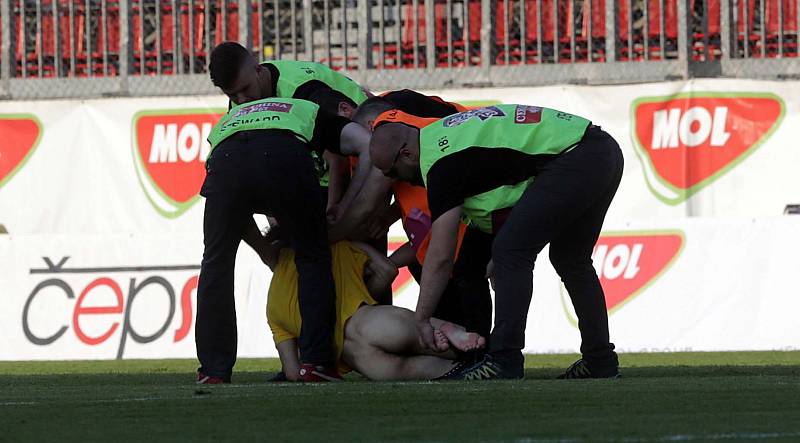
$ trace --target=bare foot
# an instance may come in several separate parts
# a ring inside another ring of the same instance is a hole
[[[434,341],[438,351],[443,352],[447,351],[450,347],[450,343],[446,335],[441,331],[435,328],[434,333]]]
[[[469,333],[464,329],[449,322],[444,322],[437,330],[444,334],[450,343],[456,348],[462,351],[470,351],[482,348],[485,346],[485,338],[476,333]]]

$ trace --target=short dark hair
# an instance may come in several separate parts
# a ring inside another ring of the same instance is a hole
[[[384,112],[397,108],[393,103],[384,97],[376,96],[369,98],[360,104],[352,118],[353,121],[358,122],[362,120],[368,120],[377,116]]]
[[[253,56],[245,47],[236,42],[227,41],[222,43],[215,47],[211,53],[209,65],[209,73],[213,84],[218,87],[222,88],[226,88],[232,85],[236,80],[240,70]]]
[[[316,91],[309,96],[308,100],[317,104],[322,109],[333,114],[337,114],[340,103],[344,102],[350,105],[351,107],[356,108],[356,103],[340,92],[329,88],[324,88]]]

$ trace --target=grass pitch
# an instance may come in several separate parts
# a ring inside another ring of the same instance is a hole
[[[192,383],[197,362],[190,360],[153,360],[89,362],[0,362],[0,441],[275,441],[355,441],[444,441],[587,442],[622,441],[626,442],[741,441],[800,442],[800,352],[621,354],[623,378],[618,380],[556,380],[552,379],[575,359],[575,355],[539,355],[526,358],[526,380],[473,383],[461,382],[373,383],[352,375],[346,383],[305,385],[265,382],[280,366],[276,359],[239,360],[231,386],[197,386]]]

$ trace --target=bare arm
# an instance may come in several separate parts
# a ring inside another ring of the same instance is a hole
[[[300,365],[298,354],[297,339],[288,339],[290,340],[285,340],[276,345],[282,365],[282,369],[288,380],[293,381],[298,381],[299,377]]]
[[[392,185],[392,180],[388,178],[378,169],[370,165],[369,173],[364,182],[361,190],[354,197],[351,203],[345,206],[344,201],[339,205],[343,215],[331,225],[329,231],[329,240],[333,242],[344,239],[355,230],[360,228],[369,216],[383,203]],[[348,189],[348,193],[356,186],[355,179]],[[359,168],[362,164],[360,159]]]
[[[398,268],[386,256],[373,247],[367,244],[359,242],[352,243],[360,249],[365,252],[369,259],[367,265],[370,270],[369,277],[365,277],[365,283],[370,294],[376,294],[390,287],[394,280],[398,274]]]
[[[258,251],[259,246],[261,245],[261,241],[263,237],[254,219],[251,219],[247,226],[242,234],[242,239],[250,246],[255,250]]]
[[[369,147],[371,133],[357,123],[349,123],[342,129],[340,143],[340,152],[345,155],[356,155],[358,158],[358,163],[356,167],[351,181],[345,194],[339,204],[341,213],[345,212],[362,188],[372,168]]]
[[[398,268],[401,268],[417,262],[416,253],[409,242],[406,242],[399,248],[392,253],[389,258]]]
[[[422,272],[420,292],[415,315],[417,322],[417,329],[423,343],[430,349],[437,349],[433,339],[433,335],[430,320],[436,308],[452,272],[461,212],[461,206],[449,210],[433,222],[431,230],[431,238]]]
[[[329,165],[328,203],[328,207],[338,204],[347,189],[350,178],[350,167],[348,158],[328,151],[323,154]]]

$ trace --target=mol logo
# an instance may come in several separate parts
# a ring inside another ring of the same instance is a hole
[[[777,129],[784,115],[784,104],[778,96],[768,93],[689,93],[663,97],[646,97],[635,101],[632,106],[633,125],[632,136],[644,168],[647,185],[658,198],[668,204],[678,204],[714,181],[735,166],[753,152]]]
[[[685,242],[683,233],[679,231],[654,231],[652,232],[633,232],[603,233],[595,246],[592,256],[594,266],[605,294],[607,309],[610,315],[642,292],[666,272],[679,255]],[[562,303],[567,315],[576,326],[577,320],[568,295],[562,286]]]
[[[2,134],[2,143],[0,143],[0,188],[9,181],[21,168],[31,156],[37,146],[42,134],[42,125],[34,115],[28,114],[0,114],[0,134]]]
[[[138,177],[148,199],[159,213],[170,218],[177,217],[197,201],[200,188],[205,177],[204,163],[211,151],[207,139],[213,126],[225,112],[221,110],[167,110],[138,112],[133,119],[133,148]]]

